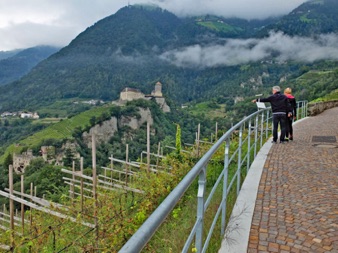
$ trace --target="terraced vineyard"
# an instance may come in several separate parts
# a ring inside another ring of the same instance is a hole
[[[94,117],[98,117],[105,113],[110,113],[111,108],[115,105],[104,105],[106,106],[96,107],[90,110],[86,111],[71,118],[63,120],[50,126],[45,129],[30,136],[22,140],[18,143],[13,144],[7,148],[5,153],[0,159],[0,163],[3,163],[5,157],[10,153],[16,152],[20,153],[23,148],[31,148],[36,146],[40,144],[43,140],[48,139],[57,139],[55,140],[64,139],[73,139],[72,134],[75,128],[79,128],[83,129],[90,124],[90,120]]]

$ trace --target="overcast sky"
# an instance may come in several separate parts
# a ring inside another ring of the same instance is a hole
[[[286,14],[307,0],[128,0],[38,0],[0,0],[0,51],[5,51],[42,45],[65,46],[80,33],[100,19],[113,14],[121,8],[129,4],[142,3],[153,3],[180,16],[206,14],[214,14],[226,17],[232,17],[234,16],[249,19],[259,19]]]

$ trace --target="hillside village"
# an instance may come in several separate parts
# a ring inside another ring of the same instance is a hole
[[[7,112],[3,112],[0,116],[3,118],[10,117],[14,117],[18,116],[20,118],[25,119],[23,118],[35,119],[39,119],[40,117],[37,112]]]

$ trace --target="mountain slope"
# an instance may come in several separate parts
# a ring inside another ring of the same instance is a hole
[[[254,36],[256,32],[260,30],[263,27],[276,23],[281,18],[275,17],[262,20],[246,20],[238,18],[225,18],[208,15],[205,16],[197,17],[192,17],[198,25],[203,26],[218,33],[216,34],[220,36],[228,38],[248,38]]]
[[[40,62],[48,57],[55,52],[60,49],[58,48],[47,46],[39,46],[22,50],[7,58],[0,60],[0,86],[11,82],[16,80],[20,78],[26,74],[35,66]]]
[[[338,33],[338,1],[334,0],[312,0],[302,4],[287,15],[283,17],[280,21],[275,24],[271,24],[264,29],[261,34],[266,36],[270,30],[281,31],[288,35],[309,36],[314,36],[323,33]]]
[[[21,51],[23,50],[21,49],[16,49],[18,50],[4,51],[0,51],[0,60],[7,59],[5,58],[9,58],[15,55]]]
[[[152,47],[157,46],[161,47],[166,39],[169,42],[172,38],[172,28],[180,23],[179,19],[167,13],[165,13],[164,17],[165,22],[167,18],[171,18],[171,23],[163,22],[162,27],[159,24],[152,21],[155,17],[147,14],[152,14],[152,12],[145,12],[136,8],[121,9],[114,15],[101,20],[81,34],[62,52],[59,54],[67,53],[69,49],[74,54],[85,51],[89,54],[112,55],[115,51],[120,50],[122,54],[128,55],[139,52],[147,52],[151,51]],[[135,27],[139,27],[136,31]],[[165,27],[166,23],[169,26]],[[167,17],[168,15],[172,17]]]
[[[151,92],[154,84],[158,81],[162,82],[163,94],[178,103],[222,97],[239,97],[252,96],[252,92],[258,92],[271,84],[280,82],[282,77],[299,74],[303,65],[311,65],[303,63],[295,62],[286,63],[274,62],[272,58],[261,62],[252,60],[244,66],[219,64],[208,66],[208,61],[204,67],[176,65],[169,53],[166,58],[162,56],[167,52],[185,52],[179,55],[181,62],[188,62],[192,59],[200,60],[201,55],[205,54],[201,47],[222,46],[229,37],[247,37],[267,22],[246,22],[235,19],[229,20],[210,16],[201,20],[194,18],[180,19],[170,12],[157,8],[150,9],[139,6],[129,6],[119,10],[117,13],[99,21],[77,36],[69,45],[39,64],[28,74],[20,80],[0,88],[0,110],[37,110],[58,100],[75,98],[100,99],[108,101],[117,99],[121,90],[126,87],[138,88],[146,94]],[[336,4],[330,0],[323,0],[307,3],[313,8],[311,13],[318,13],[325,10],[318,18],[317,22],[331,19],[331,13],[337,11],[330,8]],[[294,13],[298,13],[297,9],[273,26],[267,26],[271,29],[281,29],[285,27],[302,27],[303,21],[298,14],[297,19],[292,19]],[[225,56],[213,52],[209,52],[216,60]],[[318,34],[328,31],[324,26],[318,26]],[[301,35],[302,30],[295,29],[294,32]],[[307,5],[301,5],[298,10],[303,10]],[[209,60],[208,55],[202,61]],[[268,31],[266,27],[262,31]]]
[[[136,88],[142,88],[143,92],[150,93],[155,81],[159,81],[161,75],[174,67],[165,62],[160,63],[156,55],[165,50],[203,41],[203,36],[207,37],[210,33],[207,29],[192,23],[182,21],[174,15],[161,9],[147,10],[137,7],[124,7],[115,14],[100,21],[82,33],[67,46],[33,69],[30,74],[12,85],[11,89],[4,88],[0,94],[3,108],[14,108],[10,98],[16,97],[16,105],[17,109],[25,107],[35,108],[56,99],[77,97],[86,98],[98,98],[106,100],[118,99],[119,92],[126,86],[132,86]]]

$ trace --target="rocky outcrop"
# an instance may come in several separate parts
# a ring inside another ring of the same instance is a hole
[[[89,148],[91,147],[92,143],[92,137],[93,133],[95,133],[95,137],[97,141],[99,143],[108,141],[114,134],[118,130],[117,123],[117,119],[118,118],[114,117],[109,120],[108,120],[96,125],[89,130],[89,132],[85,132],[82,134],[82,138]]]
[[[156,97],[155,100],[158,105],[159,105],[163,112],[170,112],[170,108],[166,102],[165,98],[161,97]]]
[[[101,143],[108,142],[110,138],[114,136],[114,135],[121,127],[128,126],[134,130],[139,129],[145,122],[149,121],[150,125],[154,124],[153,123],[153,119],[150,110],[148,109],[139,108],[139,117],[133,116],[132,117],[128,116],[122,116],[119,120],[115,117],[96,125],[89,130],[89,132],[84,132],[82,135],[83,140],[87,145],[89,149],[92,145],[92,135],[94,132],[97,143]]]
[[[321,113],[326,110],[334,107],[338,107],[338,100],[335,100],[331,101],[321,102],[310,104],[309,105],[308,112],[310,116],[314,116]]]
[[[154,124],[153,123],[153,121],[150,110],[147,108],[148,109],[139,108],[139,113],[140,117],[132,117],[126,116],[128,117],[122,116],[118,123],[118,125],[119,127],[128,126],[132,129],[135,130],[139,128],[146,122],[149,120],[150,125]]]

